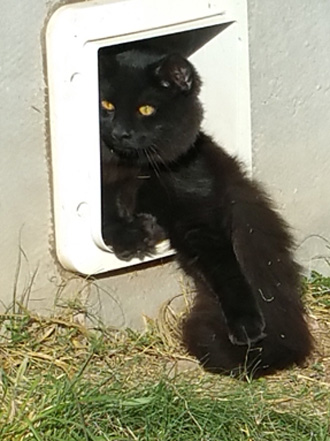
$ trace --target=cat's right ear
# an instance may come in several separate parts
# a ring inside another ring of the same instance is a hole
[[[154,73],[157,80],[162,87],[167,88],[175,87],[183,92],[188,92],[192,89],[195,77],[195,72],[193,66],[184,58],[178,54],[171,54],[159,62],[154,69]]]

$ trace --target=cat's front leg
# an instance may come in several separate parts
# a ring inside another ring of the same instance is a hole
[[[263,331],[265,331],[265,322],[263,316],[260,311],[254,310],[256,311],[250,311],[244,314],[239,313],[230,317],[231,314],[227,312],[225,319],[228,329],[228,337],[232,344],[239,345],[247,345],[249,346],[263,339],[267,334]]]
[[[184,270],[195,279],[198,291],[203,287],[204,295],[211,296],[218,300],[228,329],[228,337],[232,344],[249,346],[259,341],[265,337],[265,321],[254,294],[242,273],[233,251],[230,241],[220,234],[213,234],[201,229],[196,229],[185,235],[185,242],[177,240],[176,246],[181,264]]]
[[[158,224],[156,217],[148,213],[140,212],[136,207],[136,197],[141,183],[134,174],[123,181],[115,182],[108,186],[103,186],[103,203],[102,230],[104,242],[112,248],[116,256],[121,260],[128,261],[134,258],[138,258],[142,259],[147,256],[156,255],[160,248],[159,244],[167,238],[164,229]]]
[[[230,276],[230,271],[227,276],[219,271],[215,278],[208,275],[208,282],[214,294],[219,300],[224,317],[228,330],[228,337],[232,344],[239,345],[245,345],[250,346],[266,337],[265,328],[265,321],[262,312],[258,306],[255,298],[244,278],[240,273],[234,277]],[[232,271],[234,267],[229,270]]]

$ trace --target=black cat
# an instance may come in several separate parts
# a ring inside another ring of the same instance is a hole
[[[113,56],[99,54],[100,121],[103,183],[103,232],[105,241],[112,246],[116,255],[123,260],[153,254],[159,241],[168,238],[184,271],[194,279],[197,293],[192,311],[183,323],[183,338],[188,351],[197,357],[206,369],[215,372],[247,373],[255,377],[265,375],[295,363],[301,364],[311,351],[312,343],[300,298],[299,268],[292,256],[293,243],[286,224],[276,212],[262,189],[245,175],[239,163],[200,130],[203,113],[198,97],[201,84],[200,78],[191,63],[178,54],[165,55],[154,50],[129,50]]]

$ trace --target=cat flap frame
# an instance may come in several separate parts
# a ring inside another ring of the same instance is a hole
[[[246,0],[200,0],[196,3],[189,0],[110,0],[76,3],[60,7],[51,17],[47,26],[46,39],[53,187],[53,199],[56,249],[58,259],[64,268],[86,275],[96,274],[140,263],[139,258],[126,262],[119,260],[104,243],[101,230],[101,180],[98,99],[98,50],[103,47],[170,35],[196,29],[204,29],[219,25],[219,33],[189,57],[201,75],[204,82],[201,97],[205,110],[205,120],[202,127],[230,152],[235,154],[251,169],[251,143],[247,16]],[[144,262],[174,253],[170,250],[162,254],[143,260]]]

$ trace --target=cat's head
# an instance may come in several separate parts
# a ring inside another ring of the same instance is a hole
[[[141,166],[168,163],[174,161],[188,150],[194,142],[198,133],[202,117],[202,109],[198,99],[201,82],[195,69],[190,62],[178,54],[164,55],[149,51],[131,50],[119,54],[110,56],[99,55],[100,127],[103,160],[110,161],[115,157],[123,162],[136,164]]]

